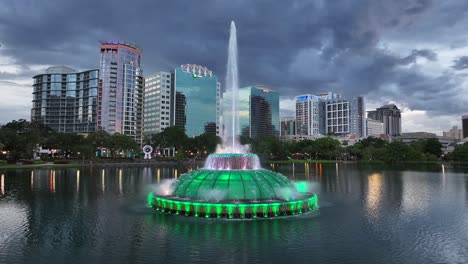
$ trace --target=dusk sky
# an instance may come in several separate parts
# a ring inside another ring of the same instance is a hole
[[[461,126],[461,114],[468,114],[468,1],[453,0],[435,1],[428,0],[308,1],[229,1],[225,0],[207,1],[171,1],[139,0],[129,1],[1,0],[0,5],[0,123],[22,118],[30,119],[33,75],[42,73],[50,66],[63,65],[80,70],[98,68],[99,40],[123,40],[136,43],[143,49],[142,60],[144,73],[149,74],[162,70],[168,71],[185,63],[199,64],[208,67],[224,82],[230,21],[236,21],[238,36],[241,86],[264,84],[281,94],[281,116],[294,116],[294,95],[334,91],[349,96],[361,95],[365,97],[367,111],[392,101],[404,111],[402,119],[403,132],[423,131],[440,133],[454,125]]]

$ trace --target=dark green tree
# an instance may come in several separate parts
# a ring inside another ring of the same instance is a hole
[[[188,148],[188,138],[183,129],[173,126],[165,128],[162,132],[152,135],[152,142],[160,149],[166,148],[170,148],[174,147],[177,150],[184,150]]]
[[[109,148],[111,151],[112,158],[113,156],[114,158],[116,154],[121,156],[127,154],[127,153],[136,151],[139,147],[137,143],[131,137],[119,133],[115,133],[110,137],[110,141]]]
[[[468,143],[464,143],[466,144],[458,145],[456,146],[453,152],[449,154],[448,159],[459,162],[468,162]]]
[[[436,138],[430,138],[425,141],[424,149],[424,153],[427,153],[432,155],[436,157],[436,158],[440,158],[440,157],[442,154],[442,147],[443,147],[439,140]]]
[[[46,139],[52,132],[49,128],[39,123],[32,123],[23,119],[18,120],[14,120],[8,123],[0,128],[0,140],[4,147],[3,149],[9,152],[9,155],[16,159],[31,159],[35,150],[41,144],[46,141]]]

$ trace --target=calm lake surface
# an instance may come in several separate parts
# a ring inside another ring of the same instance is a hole
[[[468,168],[438,165],[410,166],[395,168],[349,164],[303,164],[287,165],[274,168],[293,180],[310,182],[310,189],[319,195],[319,212],[298,216],[274,219],[239,221],[201,219],[155,213],[146,207],[146,196],[157,184],[176,177],[190,168],[185,167],[107,168],[12,170],[0,171],[0,263],[377,263],[468,263]]]

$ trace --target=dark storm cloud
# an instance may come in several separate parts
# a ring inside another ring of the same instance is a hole
[[[453,68],[456,70],[462,70],[468,68],[468,56],[462,56],[455,60],[454,59],[454,63],[452,67]]]
[[[381,46],[382,39],[387,33],[401,42],[406,38],[414,40],[420,35],[428,36],[445,29],[446,24],[453,25],[463,18],[459,11],[468,6],[457,1],[401,0],[390,1],[358,0],[329,1],[325,0],[276,2],[268,1],[224,1],[220,0],[204,1],[61,1],[7,0],[0,4],[0,41],[3,45],[0,55],[11,56],[21,65],[40,64],[56,65],[61,64],[81,69],[97,67],[99,39],[120,39],[138,43],[143,49],[143,65],[146,75],[161,70],[169,70],[183,63],[194,63],[203,65],[213,70],[220,78],[224,80],[229,24],[231,20],[237,21],[241,85],[262,83],[273,87],[284,97],[292,97],[299,94],[335,90],[350,95],[356,94],[365,95],[377,101],[382,97],[392,100],[403,101],[416,109],[444,112],[460,110],[456,93],[460,91],[461,80],[454,74],[441,72],[439,76],[428,76],[415,67],[420,60],[437,64],[437,54],[428,47],[409,48],[409,52],[400,53]],[[438,42],[436,38],[420,40],[427,43]],[[450,100],[456,100],[449,107],[445,107]],[[441,101],[434,100],[438,96],[445,96]],[[433,101],[434,105],[423,104],[428,101]],[[452,10],[455,16],[447,16]]]

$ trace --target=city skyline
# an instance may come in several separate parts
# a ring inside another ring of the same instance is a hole
[[[326,90],[342,93],[346,96],[359,95],[366,97],[366,111],[388,103],[396,103],[402,110],[402,131],[427,131],[440,133],[453,125],[460,126],[466,100],[465,75],[468,36],[458,34],[467,18],[463,17],[464,4],[456,1],[408,1],[404,3],[353,1],[346,3],[313,2],[308,4],[293,2],[280,8],[272,4],[207,2],[203,5],[184,8],[177,2],[157,4],[142,1],[127,8],[122,4],[111,10],[113,16],[99,16],[103,12],[108,12],[105,1],[91,5],[80,2],[60,2],[28,6],[26,2],[8,1],[0,5],[0,28],[0,86],[4,92],[1,101],[2,123],[21,118],[29,119],[32,96],[32,77],[43,72],[50,66],[68,66],[80,71],[97,68],[97,52],[98,40],[108,39],[127,40],[138,43],[144,50],[142,65],[146,75],[187,63],[196,63],[211,68],[224,83],[227,30],[230,20],[236,20],[239,29],[241,87],[259,83],[266,84],[280,93],[281,116],[290,116],[294,111],[294,96]],[[82,15],[63,20],[63,15],[76,9],[83,10]],[[207,5],[214,11],[207,16],[198,16]],[[131,9],[141,11],[139,15],[132,16],[120,14]],[[262,10],[262,20],[257,19],[256,10]],[[126,17],[122,27],[118,26],[120,17]],[[176,9],[182,16],[169,17]],[[61,21],[61,27],[56,26],[57,21]],[[427,23],[428,19],[439,23]]]

